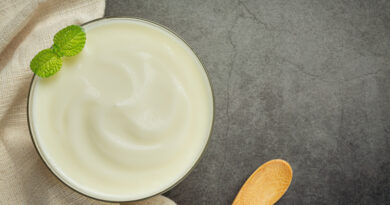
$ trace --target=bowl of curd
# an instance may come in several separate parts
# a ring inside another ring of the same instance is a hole
[[[64,58],[63,66],[57,74],[49,78],[45,79],[34,76],[31,83],[28,100],[28,123],[33,143],[42,159],[55,176],[71,188],[84,195],[100,200],[114,202],[124,202],[140,200],[165,192],[184,179],[196,165],[204,151],[211,134],[214,112],[214,101],[211,85],[205,69],[190,47],[180,37],[161,25],[145,20],[134,18],[118,18],[97,19],[82,25],[87,37],[83,51],[76,56]]]

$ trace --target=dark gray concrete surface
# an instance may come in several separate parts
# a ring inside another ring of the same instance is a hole
[[[271,159],[282,158],[290,162],[294,171],[294,178],[290,189],[278,204],[390,204],[390,1],[382,0],[228,0],[136,0],[129,1],[107,0],[106,16],[129,16],[145,18],[162,24],[170,28],[186,40],[198,55],[209,72],[214,87],[216,108],[214,131],[204,157],[194,171],[180,184],[166,194],[180,205],[221,204],[230,204],[246,178],[261,164]]]

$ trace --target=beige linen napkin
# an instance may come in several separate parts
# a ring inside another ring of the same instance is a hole
[[[0,0],[0,129],[0,204],[105,204],[105,203],[92,200],[75,192],[64,185],[53,176],[40,159],[32,144],[26,122],[26,111],[27,95],[32,74],[29,68],[29,63],[33,56],[40,50],[51,46],[53,35],[60,29],[67,25],[85,22],[103,16],[105,5],[104,0],[91,1],[83,0],[55,0],[51,1],[25,0]]]
[[[79,194],[67,187],[51,174],[39,157],[34,148],[28,131],[26,115],[26,107],[29,85],[33,74],[29,68],[29,62],[38,51],[51,46],[53,35],[60,29],[71,24],[78,24],[104,16],[105,0],[0,0],[0,204],[109,204],[88,198]],[[150,200],[128,204],[158,204],[169,205],[175,203],[160,195]]]

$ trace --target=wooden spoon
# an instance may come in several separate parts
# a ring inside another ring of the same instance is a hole
[[[272,205],[278,201],[284,194],[287,190],[291,182],[293,173],[292,174],[292,169],[288,162],[280,159],[276,159],[267,162],[260,166],[247,180],[244,184],[234,200],[232,205]]]

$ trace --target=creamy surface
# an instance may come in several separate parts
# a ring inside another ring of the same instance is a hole
[[[206,145],[212,125],[213,103],[210,85],[203,68],[197,58],[185,43],[162,27],[141,20],[119,19],[105,19],[84,26],[87,34],[86,46],[81,53],[74,57],[66,58],[60,72],[47,79],[36,78],[31,95],[30,120],[34,137],[39,151],[54,173],[70,186],[83,193],[99,199],[122,201],[139,199],[156,194],[172,186],[179,180],[193,167]]]

